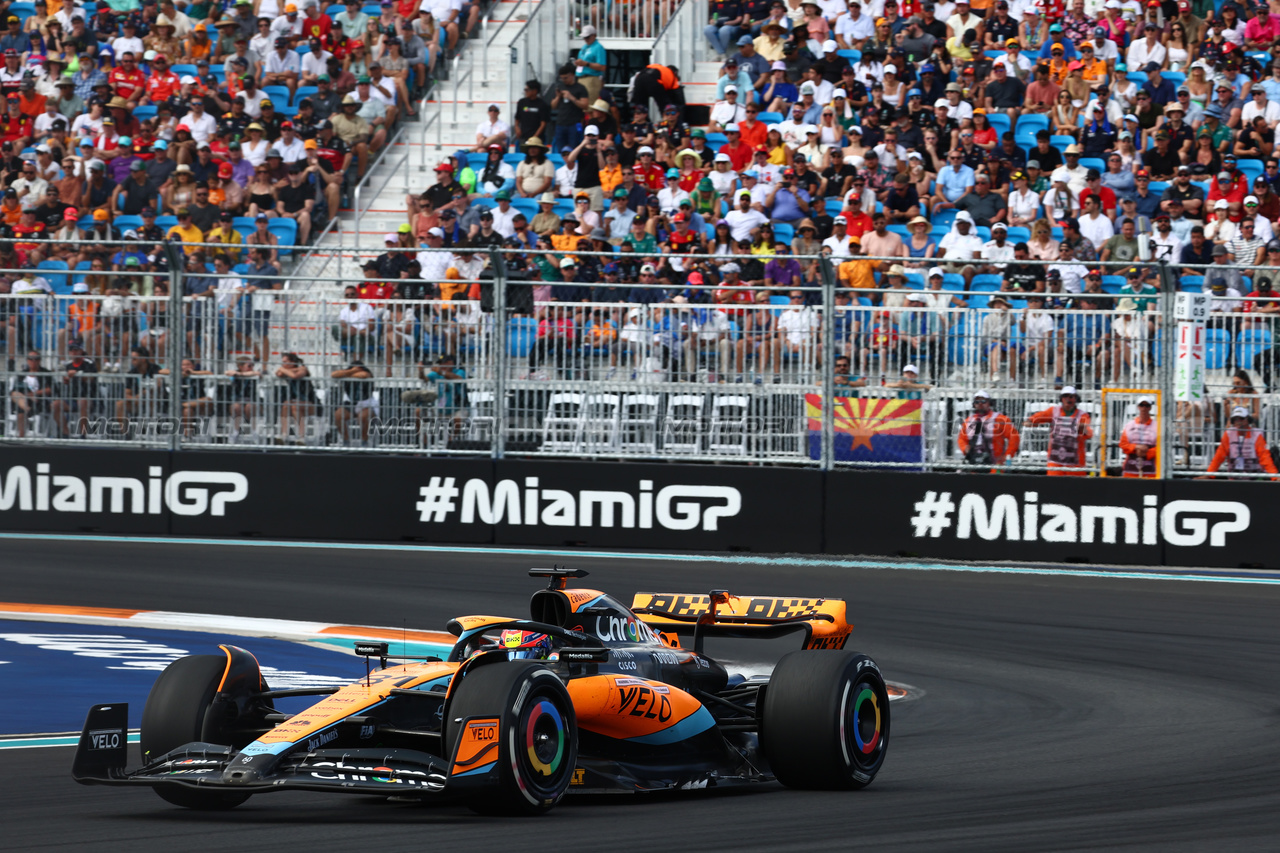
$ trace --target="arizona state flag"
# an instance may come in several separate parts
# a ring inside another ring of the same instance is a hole
[[[922,401],[897,399],[840,397],[835,399],[833,450],[835,460],[849,462],[880,462],[919,463],[923,456]],[[806,394],[809,437],[809,454],[812,459],[821,459],[821,436],[823,425],[822,398],[816,394]]]

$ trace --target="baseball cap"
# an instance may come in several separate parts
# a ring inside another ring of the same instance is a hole
[[[1250,418],[1250,413],[1247,407],[1241,406],[1235,406],[1231,412],[1231,418]]]

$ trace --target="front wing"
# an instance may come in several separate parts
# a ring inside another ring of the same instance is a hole
[[[495,784],[498,771],[497,761],[469,761],[467,756],[455,756],[452,762],[424,751],[399,748],[304,749],[281,756],[244,754],[228,746],[196,742],[182,746],[135,769],[127,769],[127,739],[128,706],[124,703],[91,707],[73,764],[73,779],[87,785],[181,786],[186,788],[257,794],[285,790],[303,790],[342,793],[410,796],[462,792]],[[460,753],[467,747],[463,740],[456,751]]]

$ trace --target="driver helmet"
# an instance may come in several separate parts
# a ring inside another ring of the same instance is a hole
[[[551,638],[546,634],[512,629],[502,631],[499,644],[501,648],[508,650],[508,656],[510,660],[545,660],[550,657],[552,650]]]

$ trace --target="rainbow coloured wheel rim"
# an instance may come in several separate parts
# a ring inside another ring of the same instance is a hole
[[[532,703],[527,711],[523,722],[525,754],[531,770],[540,777],[554,778],[563,764],[568,738],[566,723],[559,710],[550,700],[544,698]]]
[[[845,740],[849,755],[854,764],[862,768],[872,768],[879,764],[887,738],[887,713],[888,699],[876,682],[868,679],[861,679],[853,684],[846,701]]]

